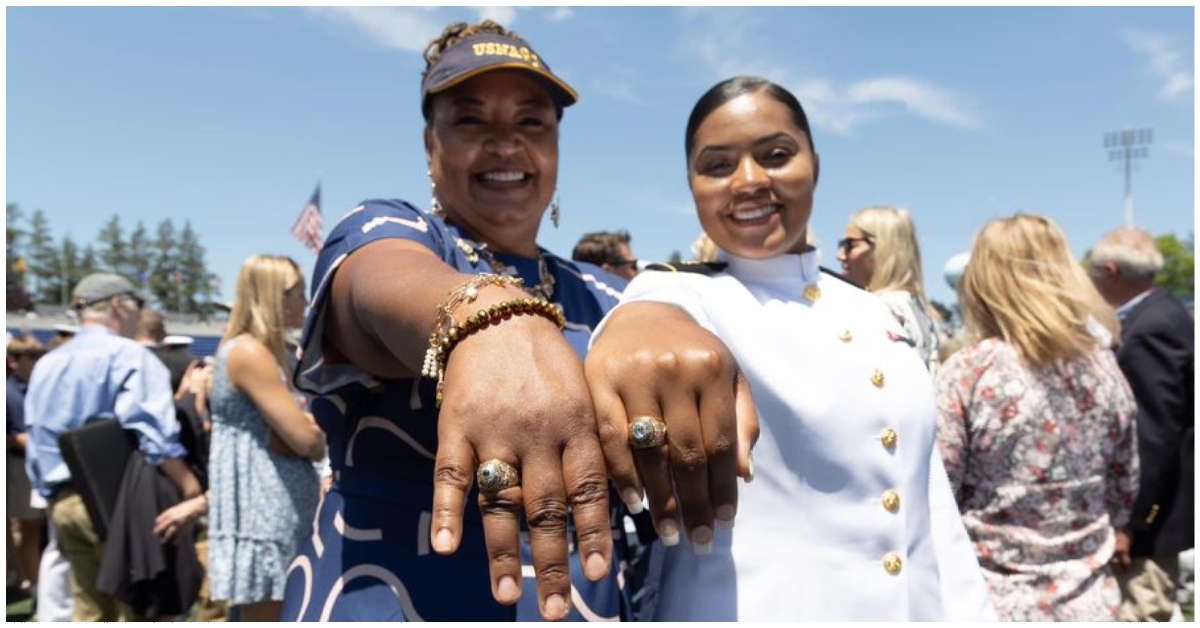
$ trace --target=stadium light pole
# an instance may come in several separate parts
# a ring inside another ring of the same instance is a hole
[[[1148,157],[1148,147],[1153,141],[1153,130],[1149,128],[1143,128],[1111,132],[1104,134],[1104,147],[1109,151],[1109,161],[1122,161],[1125,179],[1125,217],[1127,226],[1133,226],[1133,202],[1131,182],[1132,162],[1136,159]]]

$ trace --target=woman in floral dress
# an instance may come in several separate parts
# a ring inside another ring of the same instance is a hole
[[[1118,586],[1109,564],[1115,545],[1114,528],[1126,523],[1137,489],[1138,469],[1134,399],[1109,346],[1118,335],[1116,318],[1073,257],[1062,231],[1051,220],[1026,213],[988,223],[977,238],[958,293],[968,335],[968,347],[953,355],[938,373],[939,443],[958,503],[1000,618],[1013,621],[1114,621],[1120,601]]]

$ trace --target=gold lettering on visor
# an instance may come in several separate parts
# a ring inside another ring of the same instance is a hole
[[[472,49],[475,56],[501,56],[522,61],[529,64],[535,68],[540,67],[540,61],[537,55],[532,52],[529,48],[503,43],[488,42],[486,43],[477,43],[472,45]]]

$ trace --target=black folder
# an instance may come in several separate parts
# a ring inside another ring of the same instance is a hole
[[[73,486],[80,493],[96,532],[102,540],[107,537],[108,524],[112,517],[120,492],[125,469],[131,457],[138,454],[136,436],[123,428],[117,419],[101,419],[87,423],[83,426],[66,432],[59,436],[59,444],[62,456],[71,473]]]

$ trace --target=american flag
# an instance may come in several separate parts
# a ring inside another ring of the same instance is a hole
[[[306,205],[304,206],[292,228],[292,235],[316,254],[320,253],[323,240],[323,223],[320,208],[320,183],[316,188]]]

